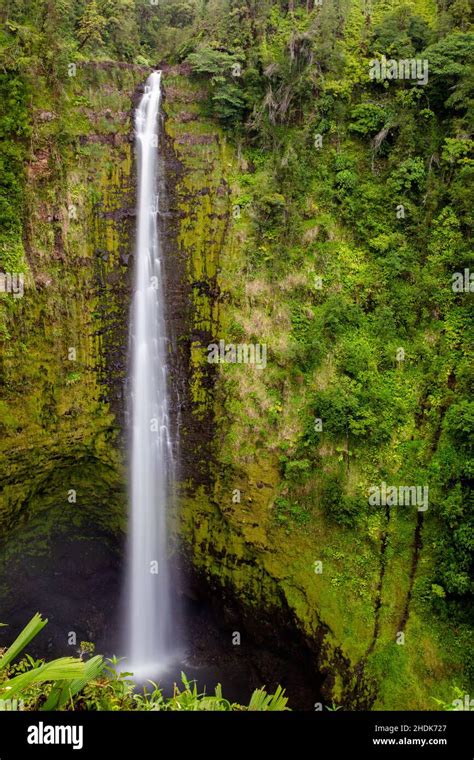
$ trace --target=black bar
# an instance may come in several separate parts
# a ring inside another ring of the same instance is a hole
[[[253,756],[259,746],[263,757],[269,757],[270,752],[279,751],[279,756],[290,753],[290,760],[297,754],[316,760],[333,757],[356,756],[366,757],[453,758],[457,760],[473,760],[471,712],[334,712],[124,712],[0,712],[0,760],[17,760],[24,757],[53,758],[113,757],[163,757],[164,753],[180,757],[203,751],[220,759],[239,750],[244,758]],[[45,743],[50,737],[57,740],[68,739],[78,745]],[[28,736],[32,740],[43,738],[43,744],[28,743]],[[56,734],[55,726],[65,728]]]

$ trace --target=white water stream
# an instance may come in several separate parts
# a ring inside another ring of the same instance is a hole
[[[166,667],[176,648],[173,644],[171,590],[171,578],[168,560],[167,513],[173,476],[173,455],[170,431],[169,401],[167,383],[167,356],[168,348],[164,304],[163,266],[159,232],[158,157],[158,130],[161,94],[161,72],[153,72],[149,78],[135,116],[135,134],[137,159],[138,195],[134,287],[130,330],[129,409],[130,431],[130,504],[127,579],[127,668],[138,676],[151,677]]]

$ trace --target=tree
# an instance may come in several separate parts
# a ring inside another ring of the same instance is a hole
[[[102,35],[107,23],[106,19],[99,11],[96,0],[91,0],[87,6],[80,20],[77,35],[80,42],[79,49],[82,49],[86,44],[99,45],[103,45],[103,39]]]
[[[242,113],[245,107],[241,89],[237,83],[241,76],[241,70],[240,55],[220,49],[216,49],[210,46],[203,46],[197,51],[189,55],[187,60],[191,65],[194,72],[198,75],[210,78],[212,110],[219,119],[236,121]]]
[[[474,33],[454,33],[423,50],[423,56],[429,60],[429,79],[427,87],[430,99],[434,106],[468,112],[471,127],[474,120],[473,96],[474,84]]]

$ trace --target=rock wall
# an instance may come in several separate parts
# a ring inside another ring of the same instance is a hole
[[[11,296],[4,296],[7,332],[3,347],[2,380],[7,413],[2,420],[2,470],[5,480],[0,503],[2,602],[3,617],[15,627],[25,622],[25,616],[37,610],[61,619],[47,627],[56,647],[64,644],[69,601],[69,629],[88,639],[109,634],[114,625],[113,600],[119,584],[120,538],[125,526],[125,484],[122,440],[131,252],[133,248],[135,197],[132,121],[134,100],[147,72],[142,67],[83,64],[65,84],[64,92],[55,96],[52,90],[38,94],[38,101],[47,96],[50,110],[32,112],[33,137],[27,175],[24,239],[26,270],[24,297],[12,303]]]

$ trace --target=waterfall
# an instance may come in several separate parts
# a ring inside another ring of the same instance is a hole
[[[161,72],[153,72],[148,79],[135,116],[135,134],[137,158],[137,217],[134,286],[130,327],[129,387],[129,444],[130,488],[129,533],[127,567],[127,668],[139,676],[150,677],[167,666],[173,651],[172,609],[170,588],[171,584],[167,540],[167,512],[174,473],[167,381],[167,359],[168,347],[164,303],[163,265],[160,238],[160,217],[158,187],[158,133],[161,93]]]

